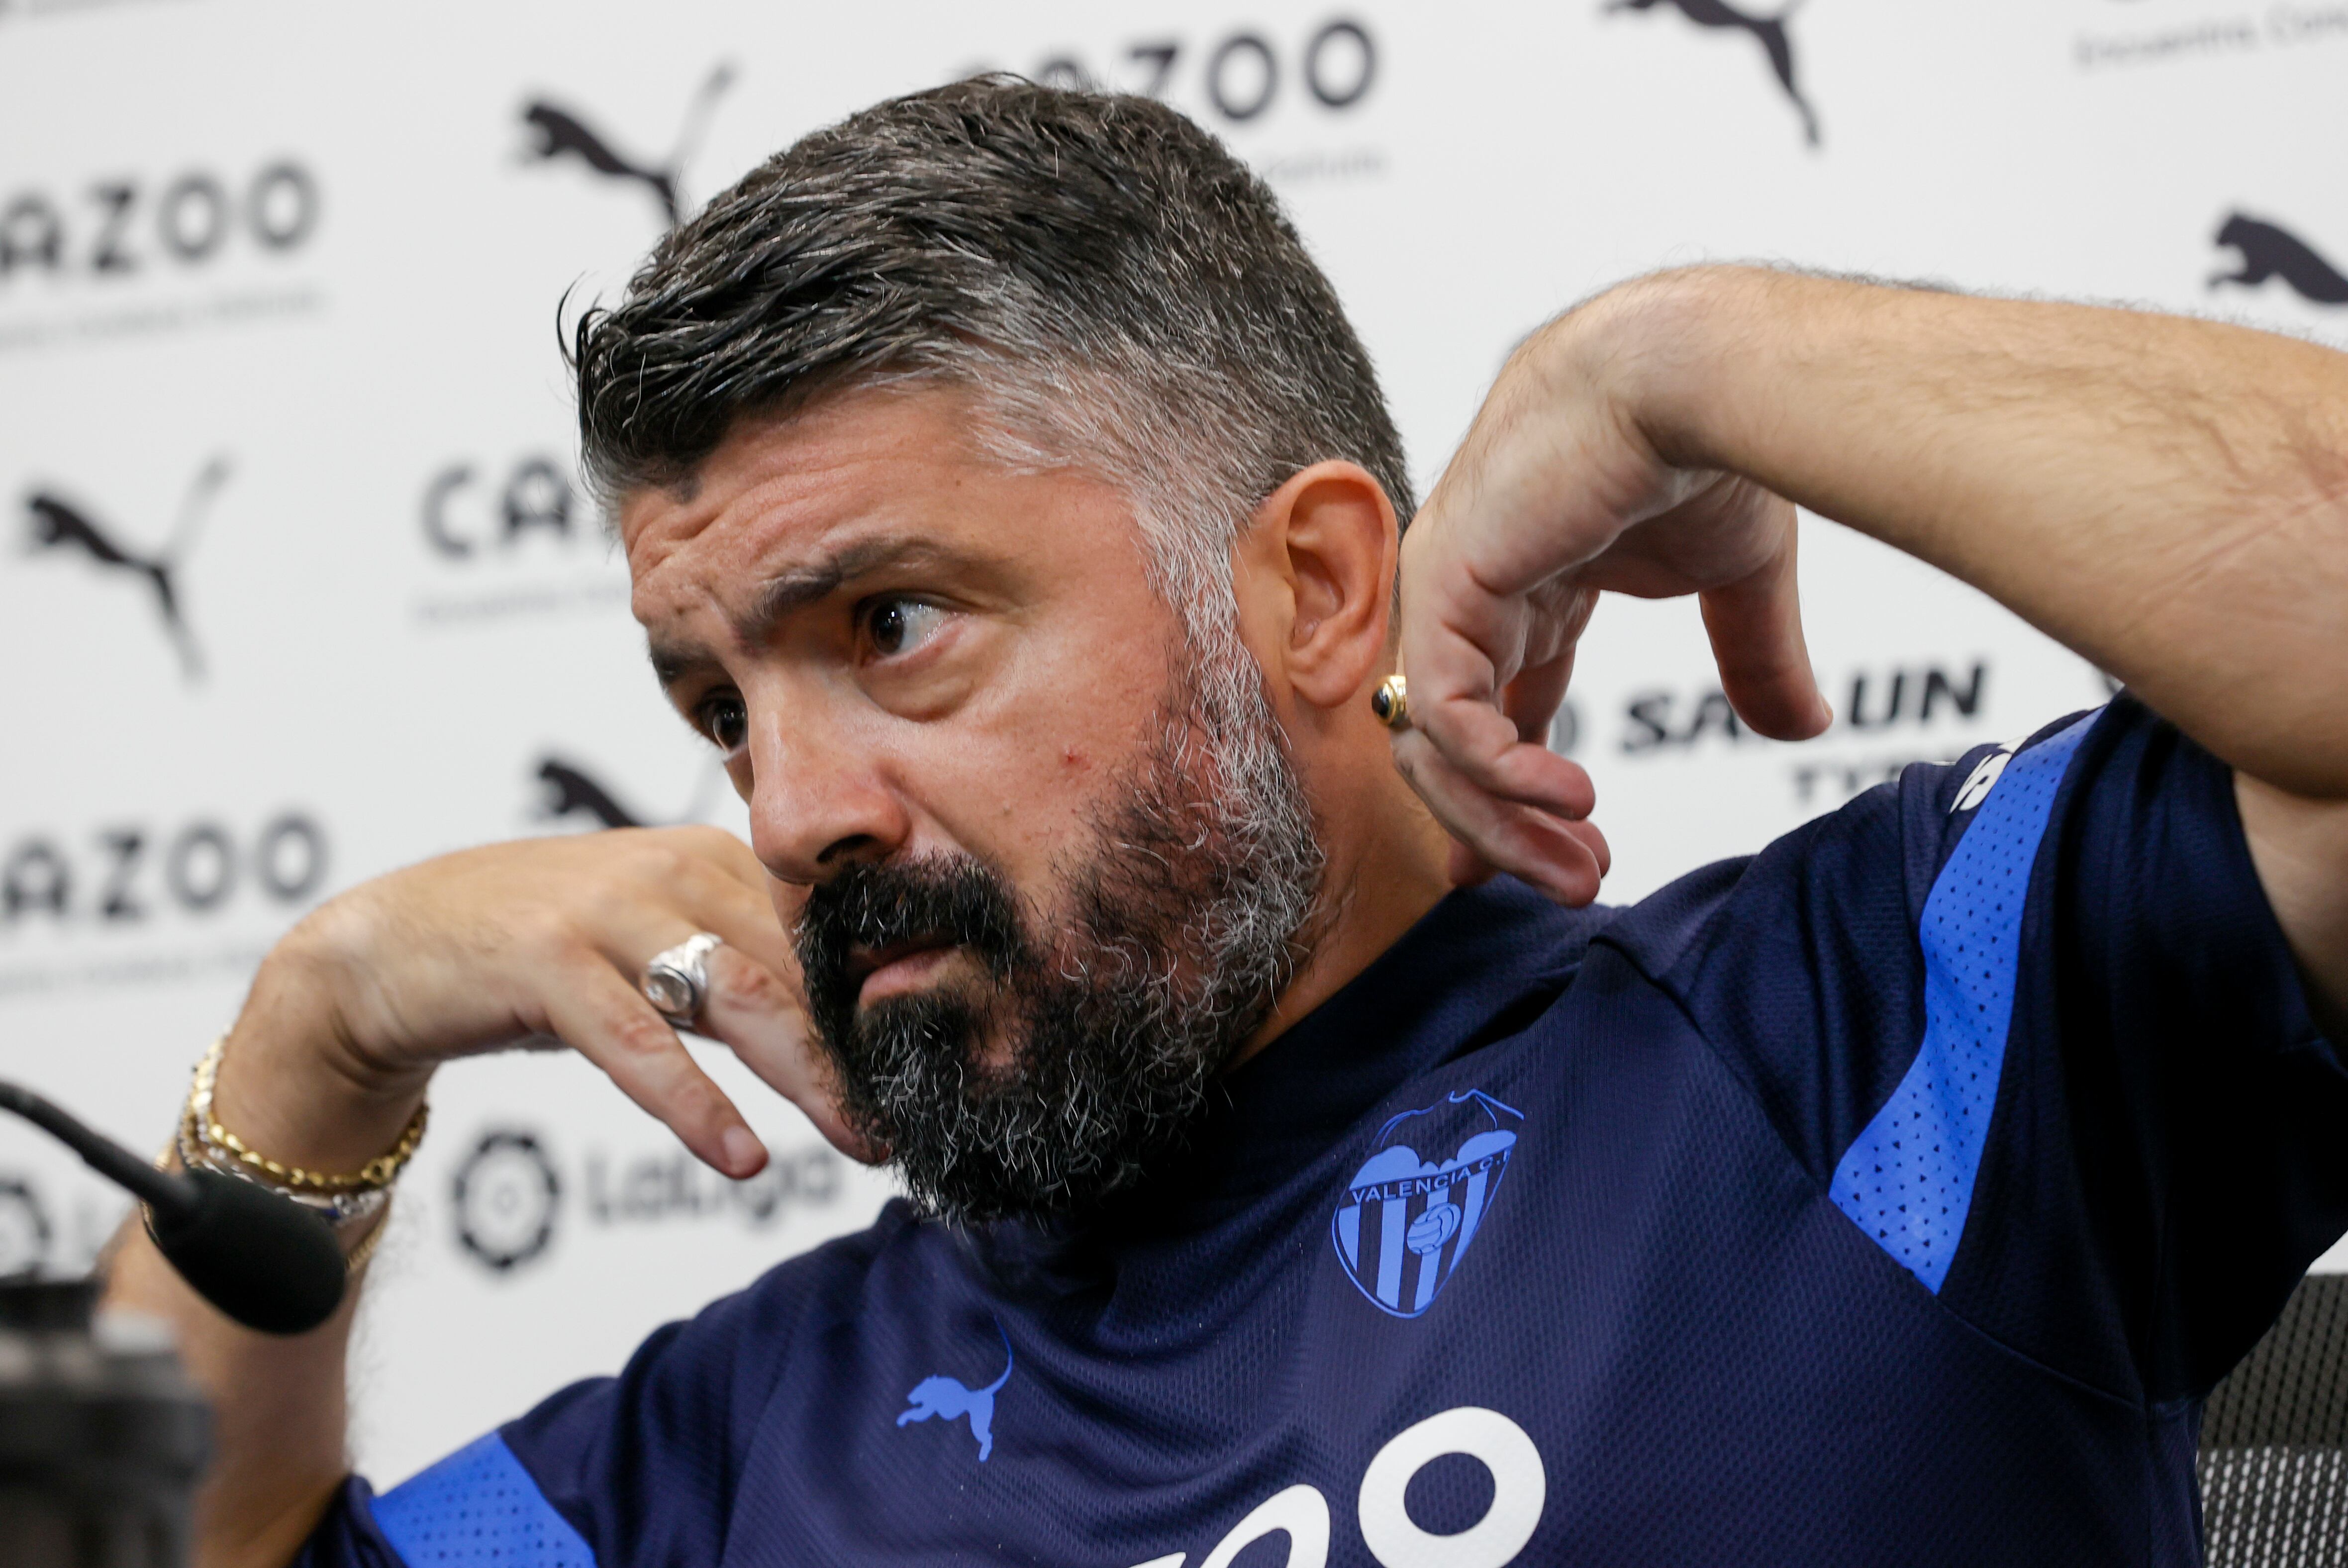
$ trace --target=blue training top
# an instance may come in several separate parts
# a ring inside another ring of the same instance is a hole
[[[1510,882],[1452,894],[1343,991],[1237,1071],[1189,1155],[1086,1227],[1006,1225],[973,1234],[917,1219],[902,1205],[648,1340],[618,1377],[586,1380],[380,1498],[354,1479],[304,1550],[312,1568],[999,1562],[1092,1568],[1498,1568],[1502,1564],[2183,1564],[2199,1561],[2193,1461],[2202,1397],[2273,1318],[2307,1264],[2348,1226],[2348,1074],[2317,1029],[2246,851],[2226,767],[2127,697],[2011,748],[1920,768],[1746,860],[1706,868],[1628,910],[1561,911]]]

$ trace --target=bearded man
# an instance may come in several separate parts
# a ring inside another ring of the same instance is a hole
[[[115,1264],[115,1300],[173,1315],[222,1419],[201,1529],[211,1565],[939,1563],[1412,1564],[2195,1562],[2199,1403],[2348,1222],[2348,1076],[2336,1054],[2348,963],[2348,360],[2304,344],[2199,323],[1714,268],[1643,279],[1566,314],[1518,352],[1419,520],[1367,356],[1269,192],[1196,127],[1152,103],[983,79],[881,104],[777,156],[674,234],[574,344],[585,458],[615,513],[658,678],[749,800],[753,846],[698,829],[495,846],[407,870],[326,904],[263,965],[182,1151],[217,1163],[227,1134],[291,1167],[350,1173],[396,1143],[448,1058],[548,1038],[586,1054],[716,1170],[748,1176],[765,1151],[677,1041],[672,1016],[727,1045],[845,1150],[894,1163],[910,1193],[868,1230],[803,1255],[382,1497],[344,1473],[343,1367],[348,1322],[273,1342],[211,1316],[134,1233]],[[1700,595],[1727,694],[1755,729],[1794,739],[1825,727],[1794,599],[1797,501],[1972,582],[2129,684],[2109,707],[1904,777],[1770,846],[1620,911],[1592,905],[1606,858],[1586,776],[1540,746],[1597,594]],[[353,1202],[342,1231],[363,1249],[382,1205]]]

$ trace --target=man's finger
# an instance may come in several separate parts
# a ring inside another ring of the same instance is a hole
[[[1426,736],[1411,731],[1396,738],[1394,749],[1397,767],[1450,833],[1485,863],[1519,877],[1561,903],[1578,906],[1595,900],[1603,871],[1603,840],[1590,825],[1494,796],[1460,771]]]
[[[550,989],[546,1016],[553,1032],[573,1049],[598,1065],[633,1101],[672,1129],[697,1158],[736,1181],[753,1175],[767,1163],[767,1150],[730,1100],[694,1060],[671,1026],[616,969],[583,957]]]
[[[1520,741],[1546,746],[1557,713],[1563,701],[1570,684],[1574,660],[1574,648],[1570,645],[1560,656],[1526,668],[1504,689],[1500,707],[1515,726]]]
[[[695,1031],[726,1045],[754,1074],[800,1109],[838,1150],[866,1164],[875,1162],[879,1154],[847,1128],[828,1077],[815,1054],[816,1047],[802,999],[790,983],[741,950],[724,946],[708,955],[710,988]]]
[[[690,890],[680,913],[697,930],[706,930],[766,968],[790,977],[797,975],[797,956],[789,934],[783,929],[771,902],[763,890],[753,890],[727,878],[718,877]]]
[[[1819,690],[1807,648],[1800,611],[1795,529],[1788,523],[1782,550],[1759,570],[1741,581],[1700,595],[1700,606],[1725,696],[1745,723],[1762,736],[1783,740],[1807,739],[1822,732],[1832,723],[1833,712]]]
[[[1545,741],[1521,738],[1517,721],[1488,702],[1457,697],[1422,708],[1412,690],[1413,733],[1443,756],[1447,763],[1482,793],[1560,818],[1576,820],[1588,816],[1594,804],[1594,791],[1585,769],[1549,749]]]
[[[748,844],[728,830],[710,825],[697,824],[658,831],[681,840],[693,853],[706,860],[714,867],[748,889],[763,896],[770,877]]]

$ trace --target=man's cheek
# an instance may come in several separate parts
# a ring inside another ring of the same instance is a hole
[[[953,783],[924,789],[922,803],[935,825],[939,841],[922,844],[920,851],[967,855],[1002,876],[1030,908],[1051,902],[1056,869],[1089,834],[1089,823],[1100,819],[1097,779],[1067,780],[1006,765],[1001,768],[970,767]]]

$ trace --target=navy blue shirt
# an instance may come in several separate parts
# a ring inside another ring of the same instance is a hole
[[[2011,748],[1917,769],[1746,860],[1711,866],[1627,910],[1565,912],[1509,881],[1454,893],[1328,1003],[1232,1074],[1190,1153],[1092,1223],[960,1232],[891,1205],[871,1229],[818,1249],[646,1342],[618,1377],[584,1381],[381,1498],[354,1480],[305,1549],[313,1568],[971,1562],[1162,1568],[1489,1568],[1519,1563],[2187,1563],[2199,1560],[2193,1463],[2201,1397],[2270,1324],[2307,1264],[2348,1226],[2348,1075],[2316,1027],[2244,844],[2227,769],[2126,697]]]

